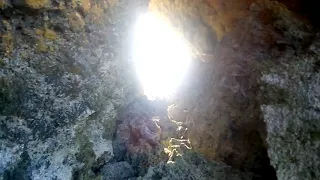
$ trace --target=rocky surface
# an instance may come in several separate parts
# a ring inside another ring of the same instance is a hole
[[[101,171],[103,174],[103,179],[106,180],[126,180],[130,178],[136,177],[136,173],[135,171],[129,163],[125,161],[121,162],[113,163],[110,163],[104,166],[101,170]]]
[[[200,4],[193,1],[177,1],[181,3],[172,4],[168,1],[156,1],[151,1],[150,9],[166,15],[171,19],[174,26],[181,29],[194,48],[198,61],[193,62],[191,72],[187,78],[189,82],[185,83],[175,101],[177,108],[185,111],[185,115],[182,119],[173,114],[173,119],[181,119],[184,126],[188,128],[187,137],[190,141],[193,149],[203,154],[209,159],[224,162],[238,169],[257,173],[263,176],[270,176],[275,179],[275,174],[268,162],[267,152],[264,141],[265,135],[265,125],[261,117],[259,104],[256,97],[259,90],[259,70],[255,68],[253,62],[268,53],[268,38],[263,36],[269,33],[268,29],[256,28],[262,25],[258,15],[249,11],[250,2],[240,2],[204,1]],[[193,26],[198,28],[188,28]],[[184,8],[187,4],[188,8]]]
[[[318,64],[319,54],[306,49],[310,48],[315,51],[318,41],[311,41],[316,35],[318,25],[314,20],[316,12],[313,7],[317,3],[307,3],[303,1],[271,1],[267,0],[231,1],[209,0],[198,2],[190,0],[180,0],[173,2],[166,0],[152,0],[150,4],[150,10],[157,13],[171,22],[173,26],[181,31],[192,47],[198,61],[193,62],[191,71],[174,102],[176,107],[172,114],[172,119],[179,119],[188,130],[187,135],[194,150],[203,154],[210,159],[224,162],[238,169],[255,173],[266,179],[319,179],[319,166],[318,160],[319,156],[317,134],[319,130],[319,114],[317,110],[318,96]],[[269,166],[269,156],[274,169]]]
[[[133,99],[137,91],[131,67],[123,52],[129,51],[129,46],[124,43],[132,20],[131,16],[135,11],[133,4],[125,1],[18,1],[12,1],[0,0],[0,122],[0,179],[55,179],[59,180],[74,179],[98,179],[102,176],[96,175],[92,170],[102,165],[113,157],[112,140],[116,125],[117,111]],[[124,10],[130,5],[130,11]]]
[[[217,180],[249,180],[254,178],[252,174],[244,173],[234,170],[230,167],[220,163],[213,162],[209,162],[200,155],[195,153],[188,153],[183,156],[178,158],[177,158],[175,162],[167,164],[161,163],[157,166],[149,168],[148,173],[143,177],[139,177],[138,180],[153,180],[157,179],[161,180],[170,179],[182,180],[186,179]]]
[[[275,61],[282,64],[276,64],[270,63],[262,78],[263,84],[261,97],[271,96],[273,100],[262,105],[261,108],[267,127],[268,136],[267,141],[269,146],[268,150],[272,165],[276,168],[278,179],[319,179],[320,175],[320,135],[320,113],[319,109],[320,105],[320,76],[318,64],[319,62],[319,51],[317,47],[320,40],[317,34],[314,40],[308,48],[296,55],[287,51],[285,55]]]
[[[139,99],[128,106],[126,108],[119,116],[118,121],[120,123],[117,129],[117,138],[120,143],[124,144],[124,145],[130,154],[135,154],[142,151],[150,149],[159,145],[160,139],[160,128],[157,124],[153,118],[156,115],[154,110],[152,108],[152,104],[145,98]]]
[[[317,2],[294,0],[234,0],[230,1],[216,0],[151,0],[149,8],[171,22],[173,26],[181,32],[190,44],[194,55],[190,71],[176,96],[170,101],[150,101],[143,97],[137,98],[140,92],[130,59],[132,26],[138,13],[146,10],[149,0],[11,0],[0,0],[0,180],[29,179],[53,180],[118,179],[231,179],[238,180],[261,179],[320,179],[320,112],[319,68],[320,42]]]
[[[161,129],[159,125],[158,126],[160,120],[156,116],[164,107],[166,110],[166,106],[161,106],[154,101],[149,101],[146,97],[142,97],[137,99],[132,102],[125,108],[120,112],[117,121],[118,126],[117,129],[116,136],[114,140],[114,150],[115,154],[114,161],[120,161],[125,160],[130,163],[137,172],[138,175],[142,175],[146,173],[147,169],[151,166],[157,165],[160,162],[165,162],[168,160],[168,156],[164,153],[163,148],[164,148],[161,144],[162,137],[161,136]]]

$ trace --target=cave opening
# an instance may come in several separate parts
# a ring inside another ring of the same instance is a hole
[[[161,130],[161,135],[149,135],[154,142],[159,141],[163,150],[167,152],[169,163],[176,157],[185,154],[185,149],[191,152],[201,153],[206,159],[224,163],[243,172],[250,172],[263,179],[276,179],[275,171],[270,164],[264,140],[265,129],[263,120],[259,116],[259,107],[255,105],[243,111],[249,104],[256,104],[256,99],[252,97],[246,97],[231,89],[237,84],[241,84],[242,88],[257,95],[257,88],[245,89],[252,77],[257,76],[257,72],[249,73],[242,72],[242,76],[237,78],[236,82],[231,83],[234,79],[230,75],[239,74],[239,69],[233,67],[237,64],[241,68],[253,68],[239,58],[229,59],[237,54],[231,52],[230,47],[227,40],[221,40],[220,45],[206,44],[207,48],[216,49],[218,54],[206,58],[210,61],[204,61],[202,56],[200,57],[198,53],[208,57],[203,43],[209,35],[205,31],[199,34],[195,33],[197,40],[190,42],[190,35],[184,33],[192,30],[185,27],[176,27],[174,23],[162,16],[149,11],[140,14],[135,22],[133,32],[133,57],[134,67],[138,78],[143,88],[143,92],[146,97],[150,107],[145,107],[144,112],[151,107],[156,109],[155,113],[147,117],[145,122],[157,124]],[[223,108],[224,114],[217,118],[216,114],[220,113],[223,102],[234,106]],[[160,116],[161,121],[156,122],[148,121],[153,115]],[[228,55],[221,54],[223,47],[229,51]],[[139,129],[150,131],[150,126],[146,125]],[[238,118],[231,118],[228,113],[235,113]],[[244,119],[246,113],[251,115],[248,121]],[[227,84],[219,85],[224,77]],[[193,54],[192,48],[197,48],[197,53]],[[141,148],[141,142],[134,146]],[[215,131],[221,134],[215,137]],[[199,24],[193,21],[189,24]],[[222,128],[228,129],[223,133]],[[253,137],[247,134],[255,134]],[[118,137],[122,136],[120,131]],[[222,93],[217,96],[217,92]],[[216,148],[220,151],[215,152]],[[230,63],[228,67],[226,62]]]
[[[185,32],[191,29],[180,29],[172,26],[171,21],[150,12],[145,12],[138,17],[134,26],[133,37],[133,60],[136,73],[142,85],[144,94],[153,108],[157,109],[154,115],[159,116],[159,109],[161,109],[161,121],[155,122],[161,130],[160,143],[169,156],[168,163],[176,156],[186,153],[181,149],[188,149],[195,152],[199,152],[210,160],[221,162],[244,172],[252,172],[258,177],[264,179],[276,179],[275,171],[270,164],[263,136],[265,132],[264,122],[259,116],[259,107],[255,105],[245,110],[251,116],[249,120],[243,120],[246,118],[243,111],[249,104],[256,104],[256,99],[252,97],[245,97],[230,89],[238,83],[245,89],[250,79],[255,76],[257,72],[245,73],[234,82],[230,84],[233,80],[230,74],[239,74],[239,69],[233,68],[236,64],[242,68],[251,68],[238,57],[232,60],[228,59],[237,53],[225,55],[221,54],[223,48],[230,50],[226,40],[222,40],[217,48],[218,56],[205,57],[211,61],[205,62],[202,57],[195,55],[190,46],[199,48],[196,52],[208,56],[201,50],[204,50],[203,44],[197,44],[199,40],[205,40],[209,35],[205,33],[196,34],[198,40],[192,45],[184,38]],[[224,107],[225,114],[216,119],[216,114],[220,113],[218,109],[224,103],[232,104],[234,107]],[[256,87],[245,90],[256,95]],[[228,113],[237,113],[237,118],[230,118]],[[221,79],[225,78],[227,84],[219,85]],[[214,131],[222,133],[215,137]],[[234,64],[226,67],[226,62]],[[223,133],[222,128],[228,129]],[[193,103],[194,107],[187,107]],[[150,127],[146,126],[144,128],[150,130]],[[163,102],[160,106],[158,100]],[[214,153],[217,148],[219,152]],[[221,92],[222,96],[216,93]],[[211,48],[215,47],[207,44]]]
[[[188,70],[191,59],[191,52],[186,42],[181,35],[177,32],[164,20],[155,14],[149,13],[143,13],[138,18],[134,28],[133,53],[133,58],[137,75],[142,85],[144,93],[149,99],[169,99],[175,92]]]
[[[0,0],[0,180],[20,179],[67,180],[103,179],[114,180],[194,179],[239,180],[255,180],[320,179],[320,120],[320,70],[320,36],[318,16],[319,2],[308,0],[201,0],[74,0],[70,1],[42,0]]]

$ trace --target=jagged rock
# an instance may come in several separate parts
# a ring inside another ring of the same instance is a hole
[[[74,1],[6,1],[0,0],[0,176],[0,180],[15,179],[39,179],[43,180],[50,179],[64,180],[71,179],[97,179],[101,177],[94,172],[113,157],[112,139],[116,128],[116,118],[119,109],[131,101],[137,93],[133,71],[129,63],[123,63],[127,59],[119,49],[129,52],[129,47],[121,43],[127,36],[126,31],[133,21],[131,15],[135,10],[132,2],[120,1],[107,2],[103,1],[82,1],[78,4]],[[22,8],[25,4],[17,2],[32,3],[49,2],[44,6],[38,4],[26,9]],[[37,11],[29,11],[31,7]],[[130,11],[125,10],[130,6]]]
[[[303,86],[292,85],[293,89],[298,89],[292,97],[282,87],[285,83],[284,77],[300,74],[299,69],[288,75],[287,71],[291,68],[295,69],[294,64],[301,66],[295,55],[307,47],[315,35],[313,27],[317,24],[314,20],[310,21],[297,14],[305,11],[304,17],[318,13],[303,1],[289,1],[249,0],[235,1],[207,0],[199,2],[190,0],[179,0],[172,3],[168,0],[151,0],[150,10],[169,20],[173,26],[179,30],[192,45],[193,50],[198,56],[194,58],[201,61],[193,62],[188,80],[180,90],[174,102],[176,106],[183,110],[186,115],[171,113],[173,119],[181,119],[188,129],[187,135],[194,150],[203,154],[210,159],[224,162],[235,168],[256,173],[267,179],[276,179],[275,170],[270,166],[267,151],[268,146],[272,165],[276,168],[278,179],[288,179],[293,176],[300,180],[304,174],[309,173],[308,179],[318,178],[316,173],[310,169],[319,169],[317,161],[319,155],[315,150],[319,145],[310,142],[309,148],[293,148],[282,145],[280,138],[273,138],[274,134],[280,136],[277,131],[267,132],[264,119],[267,123],[267,129],[277,126],[286,112],[292,115],[287,121],[293,121],[294,115],[300,116],[299,121],[302,126],[311,119],[317,124],[319,117],[312,115],[301,109],[306,103],[302,105],[298,111],[305,112],[296,114],[296,110],[276,110],[279,103],[297,104],[294,97],[310,93],[315,94],[306,99],[317,99],[316,90],[307,91],[302,89],[309,89],[310,83],[314,85],[318,81],[291,81]],[[302,158],[299,153],[311,154],[307,159],[316,156],[314,161],[309,160],[309,164],[301,162],[299,170],[287,163],[281,163],[278,156],[293,154],[294,160]],[[268,84],[278,84],[262,89],[264,95],[259,97],[261,87],[266,87],[262,80],[268,80]],[[307,134],[299,132],[292,144],[297,143],[299,136],[306,138]],[[316,53],[317,43],[313,43],[310,48]],[[264,73],[267,69],[274,69],[275,73]],[[281,63],[289,69],[280,70]],[[292,140],[294,138],[282,134],[281,136]],[[314,125],[312,132],[316,132],[317,125]],[[293,149],[298,149],[296,153],[289,153]],[[296,3],[304,4],[300,8]],[[293,126],[299,122],[291,122]],[[311,66],[316,63],[309,62]],[[308,13],[309,9],[314,11]],[[313,100],[310,104],[317,102]]]
[[[195,59],[201,61],[196,61],[190,66],[191,73],[186,77],[187,81],[178,93],[174,103],[181,112],[175,114],[171,109],[171,118],[181,121],[187,128],[186,138],[190,140],[191,145],[194,150],[203,154],[209,159],[224,162],[236,168],[275,177],[274,172],[269,164],[264,138],[266,134],[263,120],[260,116],[260,109],[256,98],[259,88],[259,72],[254,66],[254,60],[268,55],[268,49],[271,45],[270,38],[264,36],[272,31],[267,28],[264,29],[258,15],[248,10],[252,3],[245,1],[203,1],[199,3],[192,0],[172,2],[164,0],[152,0],[150,6],[151,10],[164,15],[177,28],[182,31],[187,39],[194,47],[198,55]]]
[[[120,162],[118,162],[110,164],[105,165],[101,170],[103,177],[104,180],[126,180],[132,178],[136,176],[136,172],[135,171],[128,162],[124,161]]]
[[[148,0],[78,0],[74,1],[46,0],[0,0],[0,180],[19,179],[54,179],[58,180],[73,179],[214,179],[320,179],[319,136],[320,129],[319,50],[320,45],[317,1],[286,0],[205,0],[201,1],[187,0],[151,0],[150,10],[161,14],[183,33],[192,46],[194,57],[187,80],[172,101],[174,105],[169,108],[169,117],[162,119],[167,113],[166,104],[141,99],[129,104],[139,93],[131,62],[129,42],[131,27],[138,13],[145,10]],[[190,149],[205,156],[189,153]],[[166,164],[168,160],[175,162]]]
[[[140,180],[153,180],[158,179],[164,180],[166,179],[179,180],[191,179],[204,180],[249,180],[253,178],[253,174],[247,173],[242,173],[232,169],[232,168],[223,164],[214,162],[210,162],[204,159],[202,156],[195,153],[188,153],[183,156],[178,158],[177,158],[175,162],[166,164],[162,163],[157,166],[149,168],[148,172],[145,176],[137,178]]]
[[[120,116],[119,122],[121,122],[118,128],[117,133],[117,138],[121,143],[125,144],[126,150],[127,148],[128,153],[133,154],[149,150],[159,145],[160,137],[160,128],[154,120],[152,119],[155,113],[151,106],[151,102],[145,99],[140,99],[135,102],[131,103],[123,112]]]
[[[319,57],[316,53],[314,54],[307,50],[302,50],[300,54],[284,56],[273,61],[281,62],[281,65],[274,65],[270,62],[269,66],[263,72],[265,76],[270,78],[263,78],[264,85],[262,86],[263,90],[261,96],[265,98],[272,95],[276,99],[282,101],[269,101],[264,103],[261,107],[267,127],[268,135],[267,141],[269,146],[268,152],[271,160],[271,164],[276,168],[278,179],[306,179],[315,180],[320,178],[320,155],[319,151],[320,145],[320,114],[319,110],[320,104],[320,94],[319,83],[320,75],[317,64]],[[316,37],[310,47],[314,47],[314,45],[320,42],[319,37]]]
[[[161,108],[154,102],[150,101],[145,97],[139,98],[131,103],[125,108],[122,111],[119,115],[118,121],[119,125],[117,130],[116,137],[114,142],[116,145],[113,149],[118,152],[115,158],[119,160],[125,159],[130,162],[140,175],[145,173],[146,169],[151,165],[154,165],[163,160],[166,160],[160,158],[163,151],[160,145],[161,133],[160,135],[161,130],[156,121],[154,117]]]

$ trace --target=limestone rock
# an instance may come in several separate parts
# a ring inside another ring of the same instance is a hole
[[[295,148],[297,153],[289,153],[293,148],[282,145],[283,141],[273,135],[280,136],[276,130],[270,133],[269,128],[282,124],[278,123],[286,114],[291,115],[290,122],[296,117],[300,122],[287,123],[291,125],[300,124],[302,129],[312,118],[314,126],[311,132],[317,132],[318,117],[316,112],[310,113],[301,107],[313,107],[317,102],[316,90],[310,88],[311,84],[317,84],[317,80],[310,80],[314,77],[317,77],[316,73],[309,72],[309,80],[291,80],[300,86],[292,85],[296,95],[288,94],[284,87],[286,82],[285,77],[290,77],[312,69],[314,62],[304,62],[308,59],[317,59],[317,55],[311,53],[317,53],[317,41],[313,42],[311,48],[313,52],[305,52],[310,55],[298,61],[296,55],[308,48],[315,35],[315,27],[317,23],[306,18],[302,12],[313,8],[303,10],[304,6],[299,9],[290,1],[248,0],[236,1],[206,0],[201,2],[189,0],[178,0],[173,3],[168,0],[151,0],[150,10],[169,20],[174,27],[180,31],[189,42],[196,54],[189,74],[185,79],[189,79],[180,90],[174,102],[176,106],[183,110],[186,115],[171,113],[173,119],[181,119],[188,129],[187,135],[194,150],[203,154],[209,159],[224,162],[232,167],[257,174],[266,179],[276,179],[275,168],[279,179],[288,179],[293,176],[300,180],[304,174],[309,173],[308,179],[316,179],[319,166],[315,163],[320,155],[314,150],[319,146],[314,142]],[[300,161],[299,170],[286,163],[280,163],[279,154],[294,154],[293,158],[301,159],[300,153],[311,154],[307,159],[314,157],[315,161],[309,159],[309,163]],[[296,69],[300,61],[309,64],[310,68],[288,74],[288,69]],[[305,97],[309,102],[299,105],[299,110],[288,108],[299,101],[306,102],[303,98],[296,100],[299,96],[308,96],[309,92],[311,97]],[[288,103],[283,110],[275,110],[279,103]],[[301,130],[301,134],[297,134],[296,138],[310,136],[303,133],[310,130]],[[262,96],[260,96],[261,87],[265,87],[263,80],[268,80],[269,88],[262,88]],[[265,73],[266,69],[274,69],[275,73]],[[292,136],[282,135],[287,132],[283,130],[281,137],[287,137],[292,140]],[[282,67],[281,62],[286,68],[282,70],[277,70],[277,66]],[[314,10],[305,14],[316,14]],[[292,143],[299,144],[297,138]],[[269,163],[269,156],[272,162],[273,168]],[[300,177],[297,172],[303,172]],[[303,79],[308,75],[301,75]],[[298,2],[304,4],[304,0]]]
[[[148,100],[144,99],[140,99],[135,102],[131,103],[123,112],[120,116],[119,120],[121,123],[118,128],[117,133],[117,137],[121,143],[124,143],[126,148],[127,148],[128,152],[133,154],[147,150],[159,145],[160,137],[160,128],[157,124],[152,118],[155,115],[151,108],[150,109],[151,104]]]
[[[167,179],[182,180],[186,179],[217,180],[249,180],[253,178],[253,175],[249,173],[245,174],[232,169],[230,167],[220,163],[206,161],[202,156],[195,153],[189,153],[184,156],[178,158],[174,163],[170,163],[166,164],[162,163],[154,167],[150,167],[147,174],[143,177],[139,177],[138,180],[150,180],[159,179],[163,180]]]
[[[40,180],[53,179],[61,180],[76,179],[98,179],[102,177],[94,172],[113,157],[112,139],[116,128],[116,119],[119,109],[124,106],[134,98],[137,91],[133,76],[131,67],[122,52],[129,51],[129,47],[122,44],[127,35],[125,31],[132,21],[130,13],[134,13],[134,9],[131,5],[131,11],[124,11],[129,3],[114,1],[104,5],[105,1],[61,1],[49,2],[44,6],[37,5],[33,7],[24,8],[30,0],[24,1],[5,1],[5,7],[1,3],[0,16],[0,178],[5,180],[14,178]],[[38,10],[31,12],[30,8]],[[43,1],[32,1],[38,3]]]
[[[122,161],[124,162],[119,162],[105,165],[102,169],[101,171],[103,175],[103,179],[106,180],[126,180],[135,176],[136,176],[136,173],[128,162]]]
[[[157,164],[160,160],[159,155],[162,151],[160,144],[160,134],[161,130],[157,123],[153,118],[156,114],[156,106],[150,101],[145,98],[139,98],[128,105],[119,115],[118,121],[119,125],[117,131],[115,140],[116,142],[115,151],[122,152],[117,155],[116,159],[120,160],[125,159],[132,164],[139,174],[144,174],[146,169],[151,165]],[[118,157],[120,156],[126,156],[124,157]]]
[[[319,51],[320,43],[317,1],[285,0],[205,0],[201,1],[187,0],[151,0],[149,9],[169,21],[188,40],[194,55],[187,81],[183,83],[167,112],[166,104],[156,103],[137,97],[139,86],[133,72],[130,51],[131,28],[138,13],[144,12],[149,0],[66,0],[0,0],[0,180],[19,179],[46,180],[91,179],[228,179],[240,180],[259,179],[320,179],[319,133],[320,129]]]
[[[261,106],[265,121],[267,125],[268,137],[267,139],[269,147],[268,152],[271,160],[271,164],[276,168],[278,179],[306,179],[315,180],[320,178],[320,152],[319,154],[320,142],[319,136],[320,128],[320,112],[319,114],[320,100],[319,81],[320,75],[318,69],[317,63],[319,59],[318,55],[305,50],[295,56],[286,56],[276,60],[283,65],[271,65],[263,74],[271,76],[265,82],[261,96],[273,96],[283,101],[269,101]],[[320,42],[319,37],[316,37],[311,45],[311,47]]]

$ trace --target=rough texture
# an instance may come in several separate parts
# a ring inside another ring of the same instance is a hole
[[[261,107],[267,127],[268,135],[269,155],[271,160],[271,164],[277,169],[277,175],[279,179],[320,179],[320,132],[320,91],[319,86],[320,82],[319,65],[319,55],[317,47],[320,40],[318,35],[309,48],[296,55],[288,52],[286,55],[276,60],[277,63],[282,62],[276,65],[270,62],[266,72],[264,70],[262,97],[268,96],[277,97],[278,102],[270,102],[262,105]]]
[[[125,144],[125,146],[129,153],[133,154],[147,150],[159,145],[160,137],[160,128],[152,118],[155,116],[155,112],[153,112],[151,103],[146,99],[139,99],[128,106],[120,115],[118,120],[119,124],[117,132],[117,137],[121,143]]]
[[[181,121],[183,127],[188,128],[187,135],[194,150],[203,154],[210,159],[224,162],[240,170],[253,172],[266,179],[276,179],[274,170],[269,164],[269,159],[267,155],[267,147],[272,164],[276,170],[279,179],[300,179],[304,177],[308,179],[317,179],[319,170],[319,159],[318,142],[310,137],[317,137],[319,120],[318,111],[309,107],[317,107],[317,73],[308,72],[317,66],[319,54],[308,51],[300,55],[310,44],[315,34],[317,24],[311,16],[318,13],[309,6],[300,8],[290,1],[249,0],[237,1],[207,0],[202,1],[178,0],[174,2],[166,0],[151,0],[150,9],[170,21],[185,37],[192,47],[198,61],[194,61],[190,73],[175,100],[176,108],[171,110],[171,118]],[[288,83],[282,78],[283,74],[287,77],[293,78],[290,82],[293,93],[289,93],[280,87]],[[290,164],[284,159],[296,159],[295,164]],[[299,143],[301,138],[308,139],[305,143]],[[317,39],[312,46],[312,50],[316,49]],[[302,1],[294,1],[296,3],[309,4]],[[292,129],[285,129],[286,125],[292,126]],[[269,81],[266,89],[265,79]],[[306,65],[300,68],[302,61]],[[279,103],[287,105],[278,107]],[[274,73],[266,73],[274,69]],[[307,14],[295,14],[303,12]],[[298,147],[289,146],[294,144]]]
[[[319,2],[292,0],[201,0],[151,0],[150,9],[170,21],[185,37],[192,47],[194,58],[190,71],[166,115],[166,103],[160,104],[140,98],[130,103],[138,93],[138,84],[135,79],[130,60],[131,25],[139,11],[144,11],[149,0],[0,0],[0,180],[21,179],[75,180],[96,179],[261,179],[320,179],[320,137],[320,102],[319,77],[320,36],[318,32],[319,22],[316,16],[320,13],[316,8]]]
[[[272,174],[272,170],[268,163],[267,153],[264,142],[265,133],[263,121],[260,117],[260,109],[256,98],[258,90],[259,71],[250,62],[268,51],[265,47],[257,46],[260,42],[261,46],[271,46],[263,41],[268,39],[261,33],[268,33],[268,29],[249,29],[253,26],[262,25],[254,14],[250,15],[248,8],[250,2],[241,2],[203,1],[199,3],[192,1],[179,1],[171,5],[169,1],[156,1],[151,2],[151,10],[165,13],[166,17],[172,18],[172,24],[181,29],[185,36],[193,46],[197,55],[196,59],[203,60],[193,62],[190,74],[186,77],[187,81],[182,87],[175,101],[176,107],[184,111],[186,115],[182,119],[173,114],[172,119],[181,119],[183,126],[188,128],[187,136],[194,150],[203,154],[208,158],[212,160],[222,161],[236,168],[248,171],[253,171],[267,176]],[[249,17],[242,21],[243,17]]]
[[[126,180],[128,179],[136,176],[136,173],[128,162],[122,161],[124,162],[119,162],[105,165],[101,170],[104,176],[103,180]]]
[[[247,174],[234,170],[230,167],[220,163],[213,162],[209,162],[200,155],[195,153],[188,153],[184,156],[180,157],[173,163],[166,164],[162,163],[154,167],[150,167],[147,174],[143,177],[139,177],[138,180],[153,180],[157,179],[166,180],[170,179],[181,180],[189,179],[206,180],[249,180],[253,178],[253,174]]]
[[[149,101],[146,97],[142,97],[135,100],[120,112],[117,123],[119,124],[117,130],[116,136],[114,142],[114,151],[116,152],[114,160],[117,161],[125,160],[130,162],[139,175],[143,175],[149,167],[157,164],[161,161],[166,161],[166,156],[163,152],[163,148],[160,143],[161,136],[160,134],[161,130],[155,117],[160,108],[155,102]]]
[[[130,50],[123,42],[127,36],[127,30],[130,23],[130,13],[134,12],[133,6],[131,12],[123,13],[123,7],[127,6],[127,2],[117,1],[68,1],[16,0],[11,2],[0,0],[0,179],[55,179],[59,180],[76,179],[92,179],[101,178],[91,170],[99,167],[113,157],[112,140],[115,131],[117,111],[132,99],[136,93],[132,71],[123,52]]]

